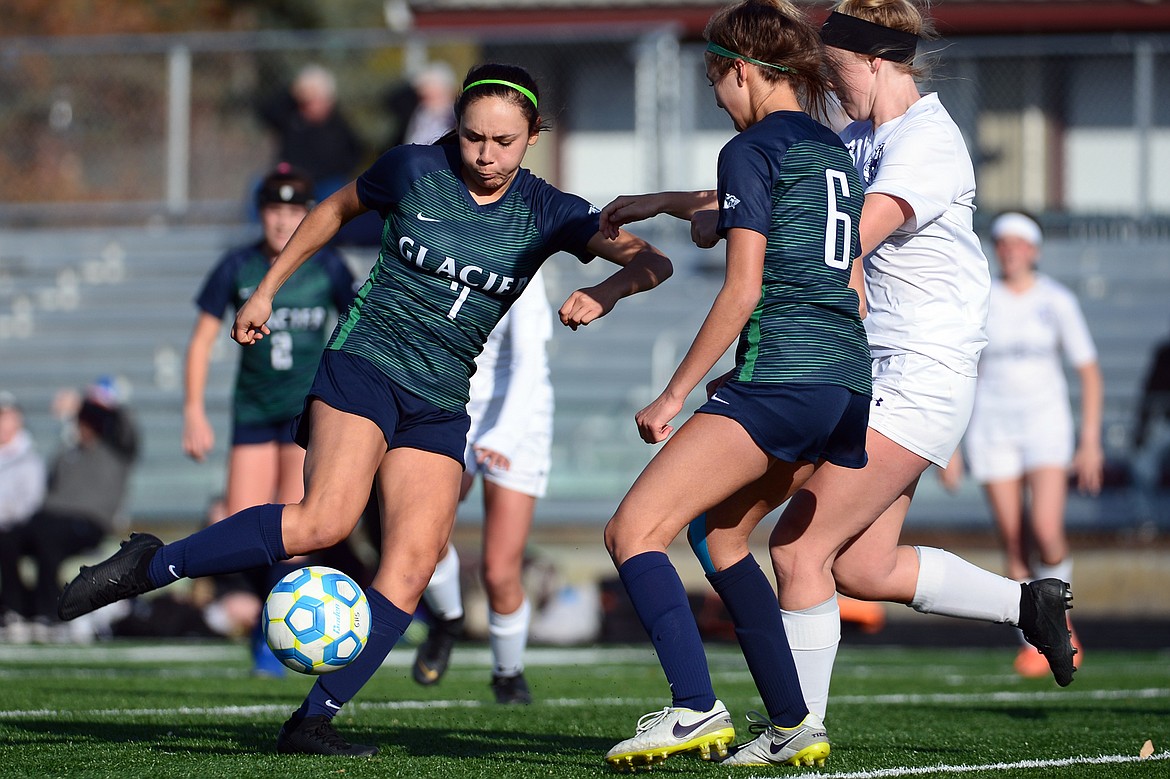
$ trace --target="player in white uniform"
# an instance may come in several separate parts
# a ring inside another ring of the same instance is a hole
[[[919,36],[932,34],[929,21],[911,0],[844,0],[829,17],[821,31],[841,107],[855,122],[842,132],[867,191],[860,226],[868,317],[865,321],[873,357],[873,396],[867,441],[868,465],[859,470],[824,464],[789,501],[770,539],[785,627],[809,709],[823,718],[841,630],[836,592],[862,600],[901,602],[921,612],[1018,625],[1032,644],[1043,650],[1059,685],[1070,684],[1074,668],[1065,614],[1072,596],[1068,584],[1055,578],[1022,584],[977,567],[942,549],[898,545],[902,526],[921,473],[932,463],[945,467],[967,426],[974,398],[977,360],[984,345],[990,274],[973,227],[974,170],[959,130],[934,94],[920,95],[912,62]],[[713,534],[707,537],[702,518],[692,525],[691,540],[704,563],[718,570],[732,562]],[[702,226],[692,223],[697,244],[710,245]]]
[[[992,282],[987,346],[981,355],[974,409],[963,447],[970,474],[983,485],[1003,543],[1008,577],[1020,580],[1055,578],[1070,582],[1072,565],[1064,525],[1069,469],[1072,465],[1080,489],[1094,495],[1101,487],[1104,460],[1101,439],[1103,387],[1095,346],[1074,294],[1063,285],[1035,270],[1043,235],[1038,224],[1025,214],[1011,212],[999,215],[990,228],[1002,274]],[[1080,436],[1074,450],[1074,426],[1062,360],[1066,360],[1078,373],[1082,388]],[[1014,667],[1023,676],[1047,675],[1048,664],[1032,647],[1024,646],[1018,656]],[[944,483],[953,490],[962,476],[963,460],[957,455],[945,472]],[[1074,636],[1076,667],[1082,659]]]
[[[522,585],[523,556],[538,499],[545,494],[550,466],[554,403],[546,347],[552,335],[552,317],[542,276],[539,272],[491,334],[476,362],[467,409],[470,419],[462,497],[467,495],[477,474],[482,476],[484,508],[482,572],[489,604],[489,639],[494,665],[491,685],[499,703],[531,703],[531,695],[523,674],[523,659],[532,613]],[[459,558],[454,546],[449,544],[447,554],[439,563],[424,596],[435,620],[426,641],[419,649],[413,669],[413,678],[423,685],[435,684],[446,670],[453,643],[462,633],[464,618],[459,577]]]

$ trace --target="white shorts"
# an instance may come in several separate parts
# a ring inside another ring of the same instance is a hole
[[[930,358],[914,353],[903,353],[873,359],[873,399],[870,409],[869,427],[910,451],[945,469],[961,441],[971,415],[975,393],[976,379],[959,374]]]
[[[505,488],[538,498],[545,497],[551,465],[552,414],[538,411],[530,417],[528,429],[520,440],[507,470],[490,468],[476,462],[472,444],[478,439],[480,432],[477,417],[472,414],[472,424],[468,434],[465,458],[467,473],[475,475],[482,475],[484,479]],[[469,413],[473,410],[474,403],[469,406]]]
[[[1029,411],[1005,411],[977,406],[965,438],[964,447],[969,471],[975,480],[983,482],[1017,479],[1027,473],[1042,467],[1065,468],[1071,463],[1074,449],[1074,433],[1071,413],[1066,405],[1057,403]]]

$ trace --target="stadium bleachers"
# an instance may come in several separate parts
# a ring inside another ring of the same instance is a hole
[[[209,497],[222,489],[228,414],[236,348],[224,331],[214,356],[207,403],[220,440],[214,457],[200,465],[183,457],[180,446],[183,355],[195,314],[192,299],[207,271],[225,249],[258,234],[254,226],[232,226],[0,231],[0,386],[19,395],[43,454],[55,452],[60,425],[49,413],[53,395],[60,389],[78,389],[102,374],[116,375],[129,391],[129,402],[143,430],[144,455],[135,475],[128,513],[136,519],[193,521],[200,517]],[[611,315],[576,332],[557,327],[549,352],[557,405],[553,467],[548,497],[537,506],[542,522],[604,522],[655,449],[638,440],[632,416],[662,388],[689,345],[722,281],[718,251],[705,254],[682,242],[686,234],[677,224],[648,228],[648,237],[675,259],[676,275],[658,291],[621,302]],[[1170,333],[1164,302],[1170,295],[1170,255],[1164,244],[1051,242],[1045,245],[1041,268],[1077,291],[1099,347],[1106,384],[1106,447],[1111,459],[1125,459],[1140,387],[1153,346]],[[910,522],[933,525],[988,525],[981,493],[970,483],[956,497],[944,493],[929,473],[919,488]],[[546,266],[546,281],[554,310],[571,290],[594,283],[613,268],[600,260],[585,266],[559,255]],[[1127,491],[1097,500],[1072,497],[1069,525],[1125,525],[1133,518]],[[346,249],[356,273],[364,273],[374,258],[373,249]],[[479,516],[473,504],[462,511],[470,518]],[[690,408],[702,399],[701,388],[691,397]]]

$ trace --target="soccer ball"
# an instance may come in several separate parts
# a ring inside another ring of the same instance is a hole
[[[289,573],[276,584],[266,599],[262,617],[267,642],[276,656],[285,666],[300,673],[319,675],[340,669],[354,660],[366,645],[371,621],[369,604],[364,593],[355,581],[340,571],[324,566],[307,566]]]

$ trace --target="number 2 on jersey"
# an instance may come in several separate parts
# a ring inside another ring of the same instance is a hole
[[[840,189],[840,197],[850,198],[848,182],[845,173],[827,168],[825,172],[827,191],[827,219],[825,237],[825,263],[830,267],[838,269],[849,269],[852,249],[850,238],[852,234],[852,217],[838,209],[838,184]],[[838,234],[842,235],[843,241],[839,243]]]

